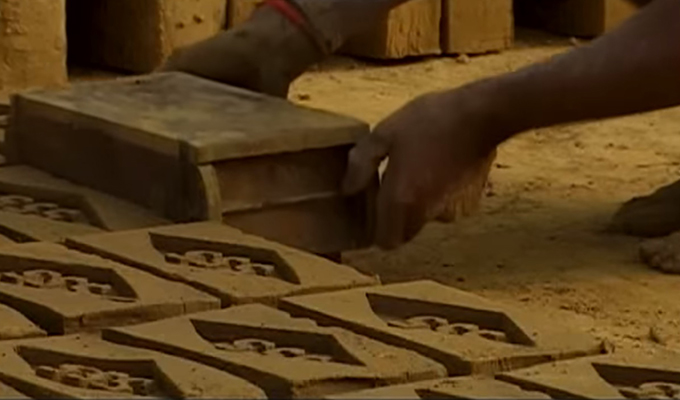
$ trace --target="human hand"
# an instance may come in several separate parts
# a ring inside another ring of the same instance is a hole
[[[484,144],[482,133],[483,125],[475,116],[465,95],[449,92],[443,92],[424,95],[412,101],[376,126],[373,133],[357,144],[349,154],[348,167],[342,190],[347,194],[357,193],[368,185],[382,161],[388,156],[388,164],[382,179],[377,202],[376,244],[387,249],[395,248],[413,239],[428,221],[436,219],[443,222],[451,222],[474,211],[481,198],[495,154],[495,147]]]

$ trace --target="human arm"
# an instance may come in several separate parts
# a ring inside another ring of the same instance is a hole
[[[301,29],[276,10],[268,6],[259,7],[247,21],[231,29],[223,31],[208,39],[175,51],[159,71],[182,71],[213,80],[285,98],[291,82],[313,65],[321,61],[326,55],[335,51],[350,37],[370,28],[375,21],[385,17],[390,9],[409,0],[286,0],[295,2],[309,23],[315,36],[314,41]],[[318,42],[324,44],[322,49]]]
[[[680,105],[680,24],[676,21],[680,13],[680,0],[654,0],[634,17],[617,29],[585,46],[556,57],[547,62],[530,66],[516,72],[475,82],[457,89],[424,95],[411,102],[378,125],[371,136],[356,146],[350,154],[349,167],[344,186],[348,194],[363,188],[383,159],[389,157],[379,194],[376,242],[386,248],[396,247],[413,238],[427,221],[436,217],[436,211],[447,192],[458,190],[467,183],[465,178],[483,166],[489,155],[502,142],[526,130],[564,123],[619,116]]]

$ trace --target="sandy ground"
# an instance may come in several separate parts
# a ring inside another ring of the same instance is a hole
[[[680,276],[663,275],[644,266],[638,259],[638,239],[605,234],[603,230],[618,204],[634,196],[649,193],[659,186],[678,179],[680,159],[680,108],[638,116],[539,130],[526,133],[503,146],[491,177],[492,190],[479,214],[454,225],[431,224],[409,245],[389,253],[373,250],[349,254],[345,261],[363,270],[379,274],[385,282],[432,279],[512,304],[520,304],[609,340],[615,348],[651,353],[664,348],[680,351],[680,304],[678,300]],[[433,90],[458,86],[475,79],[514,70],[526,64],[542,60],[572,47],[570,40],[522,35],[515,49],[499,54],[472,58],[470,64],[461,64],[450,58],[438,58],[391,65],[366,65],[353,61],[339,60],[303,76],[294,85],[292,98],[304,104],[350,115],[375,123],[418,94]]]

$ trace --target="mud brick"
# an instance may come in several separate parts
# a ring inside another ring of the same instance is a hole
[[[616,27],[635,13],[638,8],[628,0],[553,0],[549,1],[541,0],[516,0],[515,5],[516,10],[515,16],[519,24],[548,30],[556,33],[576,36],[591,37],[600,35]]]
[[[326,399],[341,400],[380,399],[552,399],[549,395],[539,391],[525,390],[518,385],[489,378],[477,377],[469,378],[451,378],[406,384],[328,396]]]
[[[333,263],[325,259],[251,235],[218,223],[204,222],[133,231],[74,237],[66,241],[67,246],[139,268],[164,278],[183,282],[220,298],[224,306],[254,302],[275,304],[279,298],[295,294],[318,292],[378,284],[378,278],[364,275],[350,267]]]
[[[0,340],[4,340],[44,336],[46,333],[23,315],[17,311],[4,305],[0,304]],[[2,392],[0,387],[0,397]]]
[[[414,352],[390,346],[336,327],[322,327],[307,319],[296,319],[283,312],[264,305],[252,304],[129,327],[107,329],[102,333],[105,339],[116,343],[159,351],[203,363],[245,378],[259,386],[272,398],[309,398],[384,385],[426,379],[434,379],[445,376],[446,372],[443,366]]]
[[[333,323],[393,345],[415,350],[444,364],[452,375],[475,374],[486,374],[529,366],[542,362],[599,353],[602,348],[601,343],[587,335],[572,331],[550,320],[515,309],[499,305],[478,296],[430,281],[420,281],[365,289],[356,289],[333,293],[301,296],[281,300],[281,308],[295,315],[313,318],[322,323]]]
[[[540,391],[548,394],[555,398],[572,398],[595,399],[622,398],[634,399],[653,398],[680,398],[680,360],[675,352],[658,352],[654,355],[625,353],[558,362],[506,373],[499,375],[496,379],[519,385],[528,390]]]
[[[249,19],[258,6],[258,5],[264,1],[260,0],[229,0],[228,21],[228,26],[233,27],[242,23]]]
[[[286,101],[180,73],[160,73],[147,76],[104,82],[82,82],[67,90],[26,93],[15,97],[11,125],[7,135],[8,161],[19,160],[80,184],[135,202],[177,222],[219,220],[248,232],[316,253],[330,253],[370,245],[374,194],[378,184],[377,173],[369,190],[349,199],[340,195],[340,184],[346,168],[347,153],[357,139],[369,133],[368,125],[355,119],[298,106]]]
[[[0,53],[3,57],[0,66],[0,91],[9,93],[36,87],[54,87],[64,85],[67,81],[66,56],[65,8],[65,0],[0,0]]]
[[[122,325],[219,308],[219,300],[186,285],[167,281],[142,271],[91,255],[83,254],[53,243],[30,243],[0,248],[0,302],[17,310],[49,333],[66,333],[115,325]]]
[[[344,45],[341,51],[347,54],[358,56],[383,59],[401,58],[412,56],[432,55],[441,53],[440,40],[440,22],[442,15],[442,0],[411,0],[392,10],[385,19],[376,23],[376,27],[370,31],[352,38]]]
[[[443,0],[442,19],[442,34],[443,52],[448,53],[463,53],[476,54],[502,50],[512,47],[514,36],[513,0]]]
[[[174,49],[188,45],[212,36],[225,26],[227,1],[223,0],[97,0],[68,0],[68,21],[69,57],[73,61],[141,73],[151,72],[160,65]]]
[[[260,389],[244,380],[224,372],[190,361],[150,351],[108,343],[93,335],[84,335],[44,339],[5,342],[0,347],[0,381],[34,398],[99,398],[103,399],[120,398],[174,398],[178,399],[195,398],[246,398],[265,399],[265,395]]]
[[[168,222],[153,215],[148,211],[131,203],[91,189],[76,185],[43,172],[26,166],[9,166],[0,168],[0,233],[7,240],[0,240],[0,244],[15,242],[40,241],[59,242],[68,236],[163,225]]]

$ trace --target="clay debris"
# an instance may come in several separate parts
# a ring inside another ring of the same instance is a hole
[[[328,291],[379,284],[378,278],[364,275],[350,267],[333,263],[324,259],[217,223],[208,222],[177,225],[136,231],[74,237],[67,240],[67,246],[114,260],[140,269],[164,278],[185,283],[220,298],[224,306],[256,302],[275,304],[279,298],[295,294]]]
[[[234,307],[219,311],[198,314],[130,327],[108,329],[103,332],[103,338],[116,343],[159,351],[193,360],[245,378],[261,387],[272,398],[294,398],[313,397],[391,384],[446,376],[444,366],[408,350],[396,348],[337,327],[321,327],[310,320],[293,318],[283,312],[264,305],[254,304]]]

